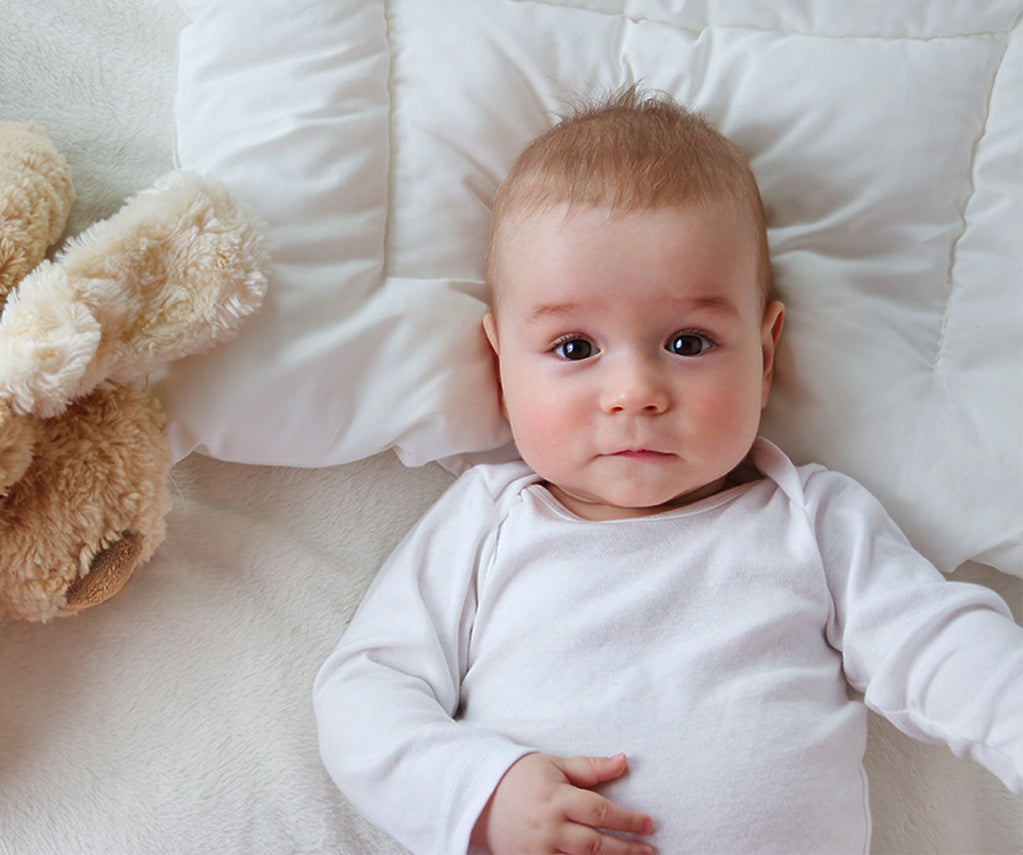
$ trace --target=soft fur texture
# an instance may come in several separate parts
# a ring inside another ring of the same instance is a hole
[[[389,452],[359,462],[322,469],[244,466],[192,454],[173,468],[167,540],[150,562],[111,602],[66,621],[0,623],[0,732],[4,751],[0,771],[0,854],[71,853],[75,855],[253,855],[391,855],[401,850],[354,813],[324,774],[317,753],[309,695],[313,677],[387,553],[451,479],[437,465],[408,470]],[[7,0],[0,23],[0,118],[43,124],[72,167],[79,198],[69,219],[69,234],[115,213],[121,202],[171,169],[176,38],[187,19],[174,0]],[[986,772],[939,749],[911,741],[875,717],[866,761],[871,780],[875,853],[954,855],[1023,852],[1021,803]],[[972,566],[956,573],[995,587],[1017,608],[1023,605],[1021,580]],[[231,344],[189,361],[200,381]],[[265,411],[262,417],[290,423],[293,412]],[[836,11],[866,8],[855,4],[830,4]],[[235,98],[265,97],[265,93],[235,92]],[[286,361],[292,354],[283,347],[272,356]],[[973,15],[974,5],[960,4],[963,16]],[[350,129],[333,141],[338,152]],[[757,4],[767,17],[775,4]],[[522,10],[551,7],[530,2]],[[857,141],[869,155],[870,139]],[[426,17],[432,4],[419,2]],[[346,361],[336,371],[354,371]]]
[[[107,600],[121,589],[136,565],[147,561],[166,536],[164,518],[171,506],[166,482],[171,460],[164,436],[166,421],[158,402],[149,394],[132,386],[109,385],[77,400],[59,417],[35,420],[34,456],[24,475],[10,486],[0,508],[0,618],[44,620]],[[139,547],[130,563],[104,579],[101,588],[74,586],[97,572],[93,565],[98,555],[119,543],[128,534]]]
[[[57,241],[64,229],[74,198],[70,173],[66,160],[54,147],[46,135],[36,124],[9,124],[0,138],[0,187],[5,188],[0,198],[0,219],[4,224],[0,239],[0,300],[4,299],[15,285],[42,260],[48,248]]]
[[[260,305],[266,282],[261,269],[265,259],[259,234],[223,186],[188,174],[170,173],[132,199],[118,213],[75,238],[56,263],[45,261],[25,279],[6,306],[0,325],[0,382],[18,411],[45,417],[61,412],[67,401],[88,392],[104,379],[129,383],[179,358],[204,351],[235,332],[242,321]]]
[[[104,602],[122,589],[137,565],[148,560],[165,536],[164,518],[171,505],[166,481],[171,464],[163,407],[148,391],[130,384],[175,359],[203,351],[228,336],[259,306],[265,288],[263,243],[256,224],[219,183],[173,172],[127,203],[116,215],[89,228],[52,261],[39,259],[62,231],[73,197],[67,163],[37,126],[0,122],[0,274],[9,292],[0,321],[0,441],[0,555],[0,618],[44,620]],[[18,282],[33,261],[39,265]]]

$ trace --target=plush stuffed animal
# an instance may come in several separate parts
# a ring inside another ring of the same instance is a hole
[[[258,225],[218,182],[173,172],[127,202],[119,212],[70,241],[53,262],[43,257],[62,234],[74,195],[67,164],[38,126],[0,122],[0,405],[0,618],[43,620],[80,611],[114,596],[163,540],[169,506],[168,473],[171,463],[162,408],[140,381],[172,360],[203,351],[233,333],[244,318],[259,307],[266,287],[265,254]]]

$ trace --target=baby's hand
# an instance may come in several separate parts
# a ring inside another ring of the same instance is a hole
[[[511,766],[498,785],[475,825],[471,842],[488,847],[494,855],[547,855],[551,853],[590,855],[652,855],[653,849],[648,845],[606,834],[600,829],[649,835],[654,828],[649,816],[621,807],[589,789],[601,783],[618,778],[627,770],[626,755],[608,758],[580,757],[567,759],[543,754],[528,754]]]

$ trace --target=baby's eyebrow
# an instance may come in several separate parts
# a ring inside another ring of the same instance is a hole
[[[737,317],[740,313],[735,303],[728,297],[716,294],[702,296],[691,296],[667,299],[669,304],[675,311],[688,312],[707,312]],[[563,302],[559,303],[543,303],[533,308],[523,322],[527,325],[550,319],[561,319],[577,314],[586,308],[585,304],[577,302]]]
[[[678,305],[678,309],[694,311],[700,310],[730,315],[740,315],[739,309],[731,299],[722,295],[709,295],[703,296],[679,298],[670,301]]]
[[[525,324],[533,324],[548,319],[558,319],[570,316],[577,313],[584,308],[584,304],[573,302],[566,302],[562,303],[547,303],[538,305],[531,310],[525,320]]]

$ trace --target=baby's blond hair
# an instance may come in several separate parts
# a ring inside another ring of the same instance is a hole
[[[772,286],[764,211],[756,179],[748,162],[737,146],[704,119],[667,96],[643,93],[634,85],[595,104],[583,104],[533,141],[521,152],[498,192],[493,205],[486,259],[486,282],[491,306],[498,277],[497,246],[502,226],[511,213],[526,214],[561,204],[607,207],[614,213],[685,205],[721,199],[735,200],[749,210],[760,241],[758,279],[760,295],[766,304]]]

